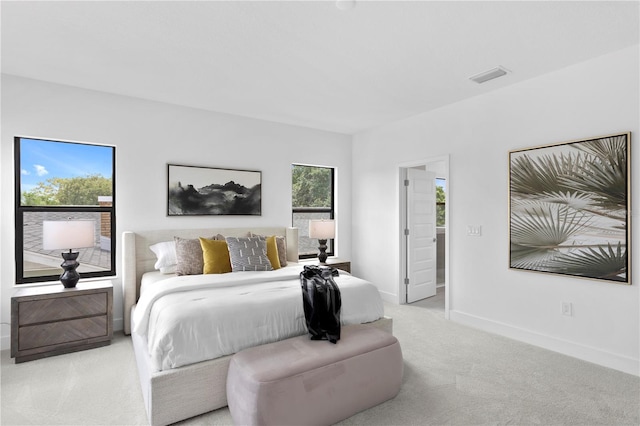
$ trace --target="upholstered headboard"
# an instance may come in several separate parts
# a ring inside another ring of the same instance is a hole
[[[250,232],[260,235],[272,235],[285,236],[287,249],[287,260],[291,262],[298,262],[298,229],[287,227],[257,227],[253,228],[226,228],[151,230],[134,232],[128,231],[123,233],[122,283],[123,287],[124,319],[124,334],[130,334],[131,330],[130,317],[132,307],[136,304],[139,297],[141,276],[146,272],[153,271],[156,258],[154,254],[149,248],[153,244],[165,241],[172,241],[175,236],[186,238],[211,237],[220,234],[227,236],[245,236]]]

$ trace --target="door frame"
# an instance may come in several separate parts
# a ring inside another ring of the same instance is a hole
[[[446,229],[445,236],[445,318],[449,320],[451,283],[450,280],[450,224],[451,188],[449,175],[450,163],[450,155],[446,155],[427,158],[423,160],[417,160],[398,164],[399,206],[398,236],[399,240],[399,257],[398,300],[399,304],[406,304],[407,296],[406,286],[404,283],[406,268],[406,261],[407,257],[404,230],[406,226],[406,217],[407,213],[406,202],[406,194],[404,184],[406,177],[406,169],[423,166],[430,171],[429,165],[437,163],[443,163],[444,167],[444,176],[437,172],[437,176],[446,179],[447,185],[446,193],[445,216]]]

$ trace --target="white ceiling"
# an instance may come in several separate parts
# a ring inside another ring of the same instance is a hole
[[[358,1],[355,9],[344,11],[337,9],[334,1],[219,1],[39,2],[1,1],[1,64],[3,73],[186,106],[350,134],[449,104],[639,43],[639,2],[593,1],[488,2],[426,1]],[[513,73],[479,86],[467,77],[500,65]]]

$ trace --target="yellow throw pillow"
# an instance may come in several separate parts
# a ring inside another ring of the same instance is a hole
[[[228,248],[226,241],[214,240],[202,238],[199,238],[203,253],[203,262],[204,260],[203,274],[216,274],[232,272],[232,270]]]
[[[274,236],[270,236],[266,238],[267,256],[272,266],[273,270],[280,269],[281,265],[279,259],[277,246],[276,237]]]

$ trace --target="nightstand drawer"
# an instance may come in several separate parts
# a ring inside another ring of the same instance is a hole
[[[93,317],[21,327],[19,331],[19,345],[18,350],[23,351],[40,347],[47,347],[64,343],[68,344],[89,339],[108,336],[107,315]]]
[[[106,314],[107,306],[107,293],[97,293],[64,298],[24,301],[19,303],[19,322],[21,326],[32,324],[69,319],[94,315]]]

